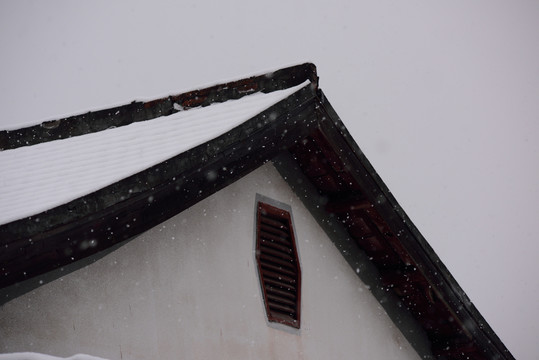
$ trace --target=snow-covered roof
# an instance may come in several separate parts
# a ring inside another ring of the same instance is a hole
[[[38,353],[32,352],[20,352],[18,353],[10,353],[0,354],[0,360],[106,360],[106,359],[98,357],[88,355],[84,354],[78,354],[65,358]]]
[[[177,112],[171,115],[80,136],[6,150],[0,152],[0,225],[42,212],[88,194],[159,163],[219,136],[283,99],[308,83],[304,83],[291,88],[267,93],[258,92],[238,99]]]

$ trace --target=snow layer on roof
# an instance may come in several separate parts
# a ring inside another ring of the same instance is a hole
[[[34,215],[93,192],[139,172],[219,136],[249,119],[306,85],[307,81],[300,85],[268,94],[256,93],[239,99],[179,112],[171,115],[90,134],[0,152],[0,224],[4,224],[15,220]]]
[[[57,357],[38,353],[28,352],[23,352],[19,353],[14,353],[0,354],[0,360],[106,360],[106,359],[83,354],[79,354],[66,358]]]

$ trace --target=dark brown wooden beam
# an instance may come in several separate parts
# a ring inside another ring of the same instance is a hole
[[[147,102],[136,101],[129,104],[102,110],[90,112],[56,120],[48,121],[38,125],[15,130],[0,130],[0,151],[61,139],[77,136],[100,131],[115,127],[125,126],[134,122],[144,121],[161,116],[165,116],[194,107],[205,106],[218,102],[222,102],[232,99],[237,99],[256,92],[262,92],[266,93],[296,86],[309,79],[317,88],[318,82],[315,64],[306,63],[264,74],[244,79],[158,99]]]

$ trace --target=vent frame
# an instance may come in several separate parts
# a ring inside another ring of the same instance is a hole
[[[291,212],[275,205],[257,198],[256,207],[256,224],[255,255],[262,294],[267,318],[270,323],[278,323],[299,329],[301,322],[301,270]]]

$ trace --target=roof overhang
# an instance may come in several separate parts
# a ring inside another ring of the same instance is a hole
[[[75,136],[137,121],[142,121],[174,111],[174,103],[181,103],[183,107],[202,106],[243,96],[258,91],[268,92],[297,85],[307,80],[311,82],[293,94],[234,129],[208,142],[98,191],[43,213],[0,226],[2,275],[0,279],[0,287],[6,287],[88,257],[139,234],[186,209],[269,161],[286,158],[309,183],[315,194],[306,200],[324,210],[312,212],[320,223],[329,226],[342,226],[346,238],[337,241],[350,243],[349,250],[366,254],[375,266],[384,284],[382,290],[392,292],[423,328],[431,342],[433,355],[441,359],[513,359],[511,355],[474,306],[395,199],[353,139],[318,85],[315,66],[311,64],[304,64],[272,73],[146,103],[134,103],[126,106],[60,120],[46,126],[32,127],[10,133],[0,132],[0,144],[4,149],[16,147],[30,139],[48,141],[67,136]],[[330,238],[340,232],[327,231]],[[118,113],[117,119],[103,116]]]

